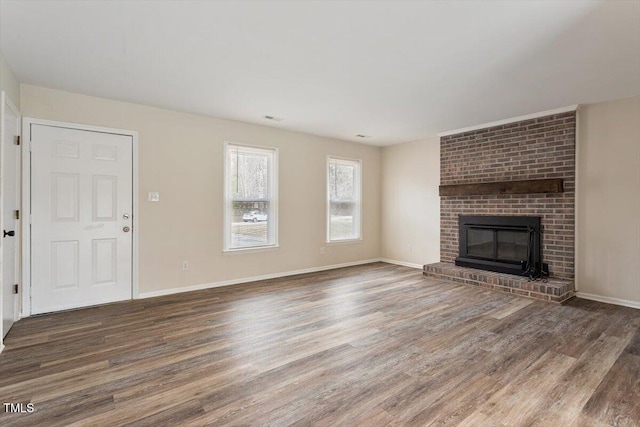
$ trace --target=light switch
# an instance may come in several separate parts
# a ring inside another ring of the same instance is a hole
[[[148,192],[148,201],[151,202],[159,202],[160,198],[160,193],[158,192]]]

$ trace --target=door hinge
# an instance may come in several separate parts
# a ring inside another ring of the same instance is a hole
[[[20,145],[21,141],[21,138],[18,134],[15,138],[15,145]]]
[[[18,284],[14,284],[13,291],[14,294],[18,294],[19,285]]]
[[[15,220],[19,220],[20,218],[20,211],[18,210],[14,210],[14,218]]]

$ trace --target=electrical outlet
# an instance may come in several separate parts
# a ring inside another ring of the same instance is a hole
[[[407,246],[407,250],[408,252],[412,252],[412,245],[410,244],[408,245]]]
[[[184,271],[188,271],[189,269],[189,262],[187,261],[183,261],[182,266],[182,270]]]
[[[320,254],[323,255],[326,253],[326,248],[324,247],[320,247]]]

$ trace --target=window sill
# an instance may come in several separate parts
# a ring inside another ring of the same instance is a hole
[[[223,254],[228,255],[253,253],[274,251],[279,249],[279,245],[269,245],[271,246],[266,246],[252,247],[232,249],[227,249],[223,250]]]
[[[358,244],[363,242],[363,238],[359,238],[355,239],[350,239],[340,240],[326,241],[326,245],[337,245],[354,244]]]

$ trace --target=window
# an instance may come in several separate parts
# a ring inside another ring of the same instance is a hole
[[[225,148],[225,251],[277,246],[277,149],[263,148],[226,143]]]
[[[328,197],[327,216],[327,241],[332,242],[354,240],[361,239],[361,164],[360,160],[351,160],[329,157],[327,173],[327,193]]]

